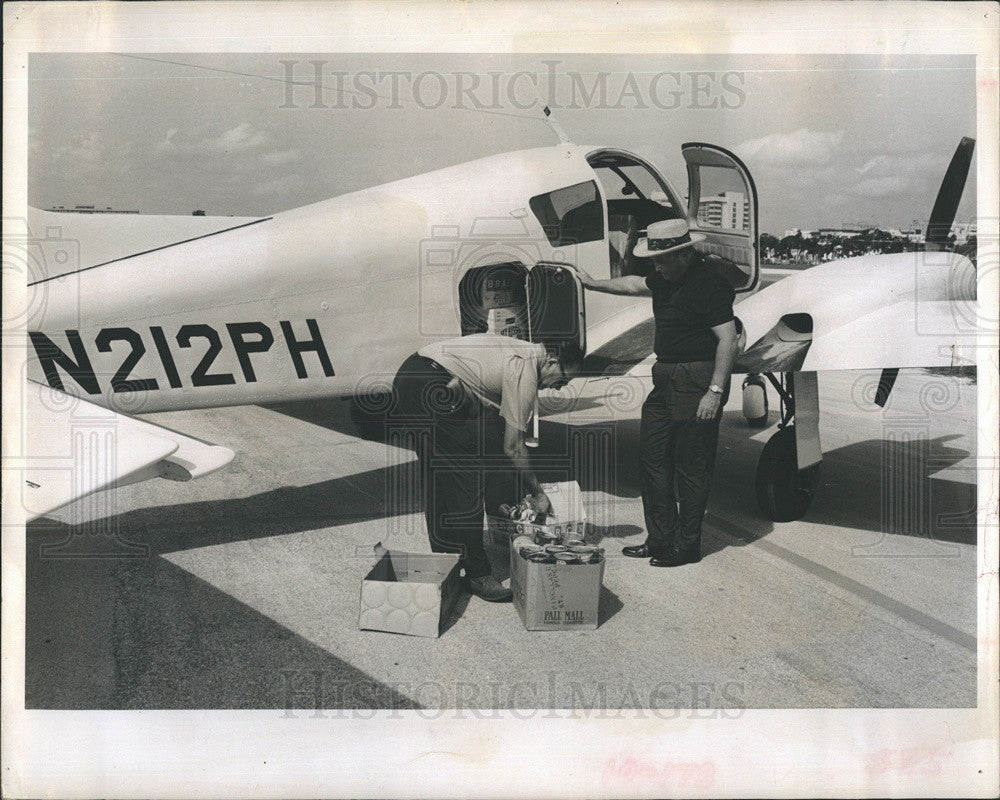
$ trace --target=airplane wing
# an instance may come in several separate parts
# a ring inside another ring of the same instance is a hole
[[[922,301],[904,300],[875,310],[831,330],[816,332],[800,369],[809,371],[886,368],[951,367],[975,364],[977,306],[974,301]]]
[[[580,374],[587,377],[612,377],[625,374],[650,356],[652,352],[655,330],[655,322],[651,315],[616,335],[592,351],[585,357]]]
[[[974,296],[975,268],[966,258],[950,253],[905,253],[859,257],[820,265],[775,283],[735,305],[734,311],[747,327],[747,346],[737,359],[735,372],[779,372],[930,367],[947,367],[974,364],[979,312]]]
[[[740,355],[734,367],[734,373],[933,367],[951,367],[975,364],[975,328],[977,309],[974,301],[932,301],[916,302],[910,299],[878,308],[862,316],[837,324],[814,327],[811,331],[794,329],[795,315],[788,315]],[[581,373],[588,377],[612,377],[627,374],[635,376],[648,372],[639,365],[651,356],[655,322],[651,318],[639,322],[606,342],[587,355]]]
[[[228,464],[234,456],[234,451],[119,413],[29,381],[24,406],[24,437],[20,461],[22,466],[22,502],[29,520],[46,514],[94,492],[114,486],[121,486],[158,477],[176,481],[187,481],[210,473]]]

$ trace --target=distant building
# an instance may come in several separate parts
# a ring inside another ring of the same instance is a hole
[[[977,236],[977,222],[970,221],[965,223],[956,223],[951,226],[951,232],[955,237],[956,244],[963,244],[967,242],[969,238]]]
[[[743,193],[728,191],[711,197],[702,197],[699,202],[697,219],[700,225],[707,227],[722,228],[732,230],[747,230],[750,226],[749,216],[750,208]]]
[[[58,206],[50,208],[44,210],[57,213],[72,213],[95,214],[140,214],[139,210],[124,210],[114,209],[110,207],[101,208],[97,208],[93,205],[78,205],[72,208],[67,208],[63,206]]]
[[[832,238],[850,238],[859,235],[864,230],[853,228],[821,228],[816,231],[817,236],[822,236]]]

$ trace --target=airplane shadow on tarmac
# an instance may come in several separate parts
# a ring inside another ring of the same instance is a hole
[[[803,520],[812,523],[872,532],[874,540],[893,534],[967,544],[976,542],[976,493],[974,485],[934,479],[930,476],[970,456],[966,450],[947,446],[957,435],[928,439],[869,439],[825,452],[817,493]],[[539,446],[531,456],[541,481],[577,480],[584,492],[602,492],[622,499],[640,498],[639,420],[633,418],[573,424],[540,419]],[[758,431],[747,427],[740,412],[727,412],[722,423],[713,492],[708,507],[708,528],[724,519],[727,538],[708,536],[703,551],[706,555],[729,546],[742,546],[772,532],[774,523],[764,518],[756,503],[755,480],[757,461],[764,444],[749,438]],[[347,414],[337,409],[331,415],[330,402],[311,401],[270,406],[272,410],[351,435],[357,434]],[[324,497],[333,498],[336,514],[352,508],[351,484],[365,485],[369,491],[397,483],[399,476],[382,476],[383,469],[322,483]],[[623,539],[643,533],[635,524],[614,524],[605,526],[591,525],[588,540]],[[515,485],[497,480],[488,491],[487,503],[519,496]],[[312,508],[316,520],[335,509]],[[411,513],[420,510],[415,503],[392,513]],[[413,468],[411,463],[388,470]]]
[[[825,452],[820,471],[820,485],[803,522],[872,532],[872,546],[889,534],[974,545],[976,541],[976,488],[971,484],[934,479],[931,475],[970,456],[966,450],[947,446],[959,436],[942,436],[937,438],[904,440],[870,439]],[[541,422],[539,460],[543,479],[565,479],[556,465],[568,464],[571,477],[579,481],[583,491],[599,491],[620,498],[640,497],[639,420],[629,419],[579,426]],[[775,524],[764,518],[756,502],[755,480],[757,461],[764,444],[750,439],[751,432],[736,412],[723,421],[712,496],[709,503],[706,529],[723,528],[729,535],[724,538],[708,535],[702,551],[705,556],[731,545],[739,547],[772,533]],[[614,526],[593,532],[601,538],[622,538],[642,533],[635,525]]]
[[[413,485],[416,463],[408,461],[302,486],[280,486],[245,497],[199,501],[125,511],[101,521],[126,541],[140,544],[156,554],[318,529],[422,511],[422,501],[414,494],[394,497],[393,487]],[[976,542],[976,495],[972,485],[930,479],[931,474],[968,456],[967,452],[946,446],[951,436],[907,441],[867,440],[827,452],[820,470],[820,488],[803,521],[838,527],[971,544]],[[602,492],[618,498],[639,498],[639,420],[630,419],[578,425],[542,421],[539,447],[532,458],[542,481],[577,480],[584,492]],[[756,461],[763,444],[749,439],[747,427],[727,419],[722,428],[714,485],[706,520],[723,520],[731,536],[706,542],[705,554],[759,540],[774,529],[756,506],[754,483]],[[75,527],[38,520],[27,530],[62,537],[76,546],[88,540],[93,523]],[[633,523],[592,527],[588,540],[623,539],[643,532]],[[492,488],[494,498],[514,497],[513,490],[499,480]],[[388,497],[392,509],[371,500]]]

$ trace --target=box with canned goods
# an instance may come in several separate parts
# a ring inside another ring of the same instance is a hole
[[[559,542],[565,539],[583,539],[587,517],[584,509],[580,487],[576,481],[542,484],[542,489],[549,498],[552,506],[551,513],[541,516],[535,514],[524,504],[502,506],[487,516],[487,540],[495,547],[506,548],[514,537],[525,535],[551,542]]]
[[[532,537],[522,536],[511,541],[510,554],[511,587],[513,594],[513,602],[527,630],[551,630],[596,629],[599,623],[599,611],[605,561],[603,551],[596,546],[583,543],[539,545]]]

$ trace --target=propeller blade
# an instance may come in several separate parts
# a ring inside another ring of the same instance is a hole
[[[975,143],[975,139],[963,137],[958,146],[946,172],[929,218],[925,240],[927,249],[941,249],[947,246],[950,232],[964,189],[971,163]]]
[[[884,368],[880,376],[878,386],[876,390],[875,403],[880,407],[884,408],[888,399],[890,393],[898,376],[899,368]]]

